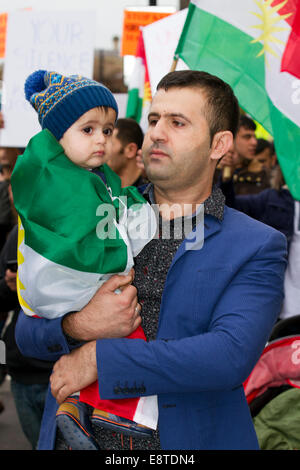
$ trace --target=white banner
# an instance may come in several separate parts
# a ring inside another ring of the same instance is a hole
[[[24,93],[24,83],[29,74],[39,69],[58,72],[66,75],[77,74],[92,78],[93,71],[96,25],[96,17],[94,11],[19,11],[8,14],[6,53],[4,68],[2,98],[2,110],[6,127],[0,131],[0,145],[11,147],[25,147],[32,136],[41,130],[38,121],[36,112],[26,100]]]
[[[177,47],[178,43],[187,14],[187,9],[184,9],[161,20],[155,22],[143,28],[143,35],[151,89],[152,97],[155,93],[157,84],[163,76],[170,72],[173,61],[175,51]],[[177,64],[176,70],[189,69],[183,61],[179,60]]]

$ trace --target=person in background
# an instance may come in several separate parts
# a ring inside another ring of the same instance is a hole
[[[236,136],[234,140],[234,145],[236,154],[235,169],[238,170],[245,169],[254,157],[257,143],[256,133],[255,135],[256,125],[254,121],[248,116],[243,113],[240,117],[238,129]]]
[[[231,179],[233,174],[235,170],[234,162],[236,161],[236,157],[237,155],[235,149],[234,144],[232,144],[228,151],[219,161],[216,166],[216,169],[214,175],[213,184],[218,186],[221,181],[226,181]]]
[[[274,166],[274,154],[275,152],[273,143],[263,139],[258,139],[253,159],[251,160],[246,168],[239,171],[239,173],[234,175],[233,179],[235,192],[237,195],[248,194],[256,194],[270,187],[270,176],[271,170]]]
[[[138,151],[142,146],[144,136],[141,128],[137,122],[130,118],[121,118],[117,120],[111,139],[108,144],[106,162],[115,173],[121,178],[122,187],[131,186],[135,186],[137,187],[143,185],[146,181],[142,174],[142,169],[138,168],[136,160]]]
[[[268,152],[264,151],[257,156],[263,155],[267,163],[267,167],[270,172],[270,187],[257,194],[239,195],[235,195],[235,188],[230,178],[228,179],[220,178],[219,185],[226,198],[226,204],[280,231],[286,236],[288,244],[288,259],[287,268],[285,272],[284,289],[285,294],[282,309],[279,315],[280,320],[299,315],[300,295],[300,243],[299,239],[300,235],[300,218],[299,201],[294,199],[286,183],[280,167],[278,164],[273,167],[274,161],[274,153],[272,143],[270,146],[266,146],[266,150],[272,149]],[[228,153],[224,158],[222,163],[229,168],[232,163],[232,157]]]
[[[300,315],[300,201],[295,199],[294,204],[293,231],[289,245],[289,255],[287,268],[285,273],[284,286],[285,297],[280,315],[280,319],[282,320]]]
[[[227,205],[240,211],[243,212],[251,217],[272,227],[281,232],[286,236],[289,247],[293,235],[294,217],[294,200],[286,184],[281,170],[278,164],[269,171],[269,187],[255,194],[237,194],[234,182],[234,172],[235,164],[230,153],[223,157],[221,164],[225,167],[231,169],[229,178],[224,178],[222,173],[218,183],[218,185],[224,194]],[[270,142],[267,147],[271,149],[269,155],[272,153],[272,157],[268,156],[268,166],[272,167],[274,160],[274,153],[273,146]]]
[[[17,241],[18,229],[16,224],[9,234],[0,256],[0,310],[6,312],[7,316],[1,336],[6,345],[6,373],[11,377],[10,384],[12,393],[21,427],[32,448],[36,450],[38,440],[50,375],[53,367],[53,362],[41,361],[37,359],[25,357],[20,353],[15,341],[15,327],[20,309],[17,293],[16,282],[17,254]]]
[[[226,157],[222,158],[217,165],[213,183],[218,184],[221,174],[224,181],[233,178],[236,194],[244,193],[245,189],[244,188],[246,179],[243,173],[248,172],[248,167],[254,158],[257,144],[257,139],[255,134],[256,128],[256,124],[249,116],[242,114],[239,119],[238,129],[233,144],[229,150]],[[230,161],[230,165],[226,165],[227,159]],[[250,184],[246,184],[246,190],[249,185]]]
[[[3,247],[9,234],[17,220],[17,216],[13,201],[10,179],[18,156],[23,152],[23,148],[0,147],[0,252]],[[7,312],[0,310],[0,333],[6,318]],[[0,126],[4,127],[3,113],[0,113]]]
[[[11,200],[11,191],[10,178],[17,160],[17,158],[24,150],[20,148],[4,147],[0,147],[0,250],[2,249],[6,240],[7,236],[16,222],[17,220],[17,215]]]
[[[253,160],[257,165],[257,170],[264,170],[270,173],[273,168],[277,165],[277,159],[274,144],[274,142],[261,138],[257,139],[257,145],[255,153],[255,156]]]

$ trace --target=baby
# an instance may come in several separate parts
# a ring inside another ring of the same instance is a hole
[[[118,113],[117,104],[111,92],[101,84],[78,75],[67,77],[57,73],[39,70],[28,76],[25,85],[26,98],[37,112],[43,130],[31,139],[23,155],[18,158],[12,177],[12,186],[15,206],[19,216],[18,264],[18,293],[20,304],[26,314],[37,317],[52,319],[81,310],[89,301],[105,280],[115,273],[128,274],[133,265],[133,259],[156,233],[156,221],[154,212],[135,187],[122,188],[119,177],[104,163],[106,145],[112,134]],[[98,445],[92,434],[91,422],[120,432],[142,437],[149,436],[157,424],[157,397],[144,397],[122,400],[102,400],[96,383],[66,400],[57,410],[57,424],[71,449],[97,449]],[[130,337],[146,338],[140,326]],[[87,404],[94,408],[92,415]]]

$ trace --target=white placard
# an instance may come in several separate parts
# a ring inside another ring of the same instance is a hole
[[[37,113],[25,99],[24,90],[24,83],[29,74],[39,69],[56,72],[68,75],[73,74],[78,74],[91,78],[93,74],[93,69],[96,25],[95,14],[91,11],[19,11],[8,14],[6,53],[3,80],[3,93],[2,110],[5,122],[5,128],[0,131],[0,142],[1,146],[25,147],[32,136],[41,130],[37,117]]]
[[[157,21],[147,26],[143,27],[143,35],[148,69],[152,95],[152,97],[155,93],[157,84],[163,76],[170,72],[175,52],[187,14],[187,9],[179,11],[179,12]],[[184,62],[179,59],[176,70],[182,70],[188,68]]]
[[[118,107],[118,118],[125,118],[126,116],[126,110],[127,106],[128,94],[126,93],[115,93],[114,96],[116,100]]]

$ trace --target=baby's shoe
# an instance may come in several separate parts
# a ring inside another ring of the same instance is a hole
[[[97,426],[109,429],[116,432],[128,435],[133,437],[148,438],[152,436],[153,430],[147,427],[127,419],[98,409],[94,409],[92,414],[90,418],[92,423]]]
[[[77,397],[68,397],[59,407],[56,414],[56,422],[68,446],[73,450],[99,450],[99,447],[92,434],[91,424],[89,419],[88,406],[84,403],[80,402]]]

